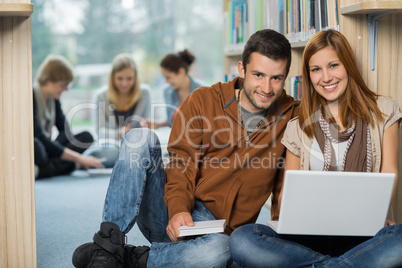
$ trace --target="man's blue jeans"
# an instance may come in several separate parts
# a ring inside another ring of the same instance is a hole
[[[402,224],[385,227],[378,232],[373,238],[369,239],[347,251],[339,256],[331,256],[322,254],[298,243],[283,238],[269,227],[264,225],[256,224],[249,224],[236,229],[232,234],[229,241],[231,254],[234,261],[241,266],[256,267],[355,267],[369,268],[386,267],[402,267]]]
[[[225,234],[213,234],[200,236],[195,238],[178,242],[171,242],[166,233],[166,227],[168,223],[168,214],[164,199],[164,186],[166,182],[166,176],[161,155],[160,143],[154,132],[148,129],[137,128],[127,133],[123,139],[119,155],[114,167],[106,197],[103,214],[103,221],[112,222],[119,226],[120,230],[125,233],[129,232],[136,222],[140,230],[151,244],[147,265],[149,267],[225,267],[232,263],[229,250],[229,236]],[[215,219],[208,209],[198,200],[191,215],[195,221],[211,220]]]

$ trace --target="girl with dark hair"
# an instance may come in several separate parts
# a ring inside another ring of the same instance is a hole
[[[167,122],[155,124],[155,128],[163,126],[172,126],[174,117],[179,107],[183,102],[187,96],[197,88],[206,85],[203,81],[196,79],[188,74],[190,67],[195,60],[195,56],[189,51],[186,49],[180,52],[168,54],[163,58],[160,64],[162,74],[165,78],[167,83],[169,84],[164,90],[164,96],[167,114]]]

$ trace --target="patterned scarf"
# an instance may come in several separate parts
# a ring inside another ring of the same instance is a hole
[[[322,108],[320,107],[313,117],[313,121],[314,135],[324,156],[324,171],[336,171],[336,161],[334,149],[331,143],[339,143],[347,141],[346,151],[343,158],[342,171],[370,172],[372,167],[372,156],[370,131],[367,122],[363,122],[358,116],[355,123],[351,117],[348,121],[348,124],[345,131],[338,131],[337,124],[331,123],[331,124],[322,117]],[[332,116],[327,116],[328,118]]]

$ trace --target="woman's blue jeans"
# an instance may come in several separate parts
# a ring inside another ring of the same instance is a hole
[[[285,239],[279,235],[268,226],[257,224],[249,224],[236,229],[232,234],[229,241],[231,254],[234,261],[239,265],[243,267],[340,267],[366,268],[371,267],[375,268],[379,267],[383,268],[390,267],[402,267],[402,224],[394,225],[383,228],[373,237],[355,246],[339,256],[331,256],[322,254],[298,243]]]
[[[105,201],[103,215],[103,221],[112,222],[119,226],[120,230],[125,233],[129,232],[136,222],[142,233],[151,244],[147,265],[149,267],[226,267],[232,263],[229,250],[229,237],[225,234],[211,234],[177,242],[171,242],[166,233],[166,228],[169,219],[167,209],[164,200],[164,188],[166,181],[166,176],[162,159],[159,140],[152,130],[139,128],[130,130],[123,138],[118,158],[113,170]],[[192,215],[194,221],[211,220],[215,219],[208,209],[201,202],[197,200]]]

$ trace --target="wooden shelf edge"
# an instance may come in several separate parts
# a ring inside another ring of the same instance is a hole
[[[291,42],[290,43],[292,48],[304,48],[308,42],[308,40],[303,41]]]
[[[240,50],[238,51],[228,51],[224,52],[224,55],[227,57],[234,57],[241,56],[243,53],[242,49],[240,52]]]
[[[241,43],[235,44],[225,45],[223,51],[224,49],[224,55],[230,57],[239,56],[239,55],[241,56],[243,52],[246,42]]]
[[[370,2],[362,2],[345,6],[340,7],[340,13],[343,15],[369,14],[386,11],[394,10],[398,10],[398,13],[402,11],[402,3],[400,2],[390,1],[384,2],[372,1]]]
[[[20,16],[21,17],[29,17],[33,12],[33,4],[25,3],[0,3],[0,17]]]

